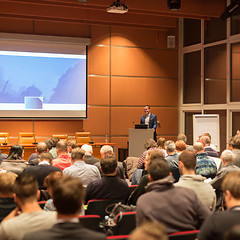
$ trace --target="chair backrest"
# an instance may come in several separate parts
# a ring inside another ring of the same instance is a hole
[[[91,142],[91,133],[89,132],[75,132],[75,137],[78,143],[87,143]]]
[[[36,142],[35,138],[35,134],[33,133],[21,133],[20,131],[19,136],[19,144],[22,145],[27,144],[31,144]]]
[[[114,235],[127,235],[131,233],[136,227],[136,212],[122,212],[117,215],[115,222],[117,224],[115,228],[113,229]]]
[[[191,230],[189,231],[185,231],[173,233],[169,234],[169,240],[195,240],[197,235],[199,231],[200,230]]]
[[[2,133],[4,132],[0,133],[0,144],[7,144],[8,146],[9,142],[9,133]]]
[[[47,201],[38,201],[38,203],[42,209],[43,209]]]
[[[107,206],[110,206],[108,205],[120,202],[120,200],[102,199],[91,199],[93,200],[89,200],[87,205],[88,205],[86,212],[85,210],[85,215],[99,215],[101,219],[104,219],[105,216],[110,214],[105,211]],[[112,210],[110,209],[109,209],[107,210]]]
[[[107,236],[107,239],[110,240],[114,240],[112,239],[117,240],[126,240],[131,236],[129,235],[119,235],[115,236]]]
[[[85,216],[80,216],[78,217],[81,224],[85,227],[92,230],[102,232],[102,231],[99,226],[99,224],[101,219],[99,215],[83,215]]]
[[[56,137],[57,137],[61,140],[66,140],[67,142],[68,138],[68,135],[64,134],[55,134],[51,136],[53,137],[51,138]]]
[[[129,194],[131,194],[138,186],[139,185],[129,185]]]

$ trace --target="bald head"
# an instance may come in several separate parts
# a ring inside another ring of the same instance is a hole
[[[44,142],[39,142],[36,147],[37,153],[39,156],[42,152],[43,153],[47,152],[48,148],[46,143]]]
[[[193,147],[193,148],[196,153],[203,152],[204,152],[204,147],[202,143],[200,142],[198,142],[194,144]]]

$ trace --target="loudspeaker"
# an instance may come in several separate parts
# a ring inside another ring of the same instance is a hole
[[[167,39],[167,47],[170,48],[175,48],[175,36],[168,36]]]
[[[170,10],[176,10],[180,9],[181,4],[181,0],[167,0],[167,5]]]

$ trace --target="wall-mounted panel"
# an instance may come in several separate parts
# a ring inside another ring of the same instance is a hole
[[[117,27],[113,26],[111,29],[111,42],[113,46],[132,46],[136,47],[157,48],[167,48],[167,36],[169,35],[173,35],[177,35],[175,28],[172,32],[166,31],[159,31],[155,30],[139,29],[129,28]],[[177,40],[176,38],[176,42],[177,44]]]
[[[89,76],[88,79],[88,104],[91,105],[108,105],[109,103],[109,77],[95,76]]]
[[[177,54],[178,54],[176,50],[166,50],[146,49],[130,48],[116,47],[112,47],[111,68],[112,75],[119,76],[133,76],[154,77],[177,78],[178,74],[177,69]]]
[[[112,77],[111,88],[111,97],[112,105],[145,105],[146,103],[150,105],[167,106],[177,106],[178,100],[178,79],[150,78],[140,78],[116,77]]]
[[[94,45],[110,45],[110,27],[108,26],[106,26],[92,25],[90,30],[91,44]]]
[[[89,106],[88,109],[88,119],[84,120],[83,123],[83,127],[84,131],[88,131],[91,132],[92,135],[109,135],[109,108],[107,107],[93,107]]]
[[[81,37],[87,37],[87,39],[90,35],[89,29],[89,25],[87,24],[66,23],[56,22],[38,21],[35,21],[34,26],[34,34],[54,35],[62,36]]]
[[[65,134],[73,136],[75,135],[75,132],[79,131],[83,131],[83,120],[43,120],[39,121],[34,121],[34,125],[35,135],[38,136],[51,136],[54,134]]]
[[[111,114],[111,122],[112,130],[111,134],[112,136],[117,135],[128,135],[128,129],[130,128],[134,128],[134,124],[139,123],[140,123],[140,119],[142,114],[144,114],[143,109],[138,107],[134,108],[126,107],[112,107]],[[157,118],[160,123],[160,129],[158,126],[157,130],[157,134],[164,135],[177,135],[177,131],[178,111],[177,107],[175,108],[155,107],[151,107],[151,112],[157,115]]]
[[[88,51],[88,74],[101,75],[109,75],[109,47],[97,46],[89,46]]]

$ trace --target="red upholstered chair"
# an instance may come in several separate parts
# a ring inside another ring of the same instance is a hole
[[[129,185],[129,193],[131,194],[138,186],[139,185]]]
[[[117,215],[115,222],[117,224],[115,228],[114,226],[114,230],[113,228],[114,235],[127,235],[131,233],[136,227],[136,212],[122,212]]]
[[[197,235],[199,231],[200,230],[191,230],[189,231],[185,231],[173,233],[169,234],[169,240],[195,240]]]
[[[126,240],[131,236],[129,235],[118,235],[116,236],[107,236],[107,239],[110,240]]]
[[[81,224],[85,227],[92,230],[102,232],[102,231],[99,226],[99,224],[101,219],[99,215],[87,215],[83,216],[80,216],[78,217]]]
[[[38,203],[42,209],[44,208],[46,201],[39,201]]]

